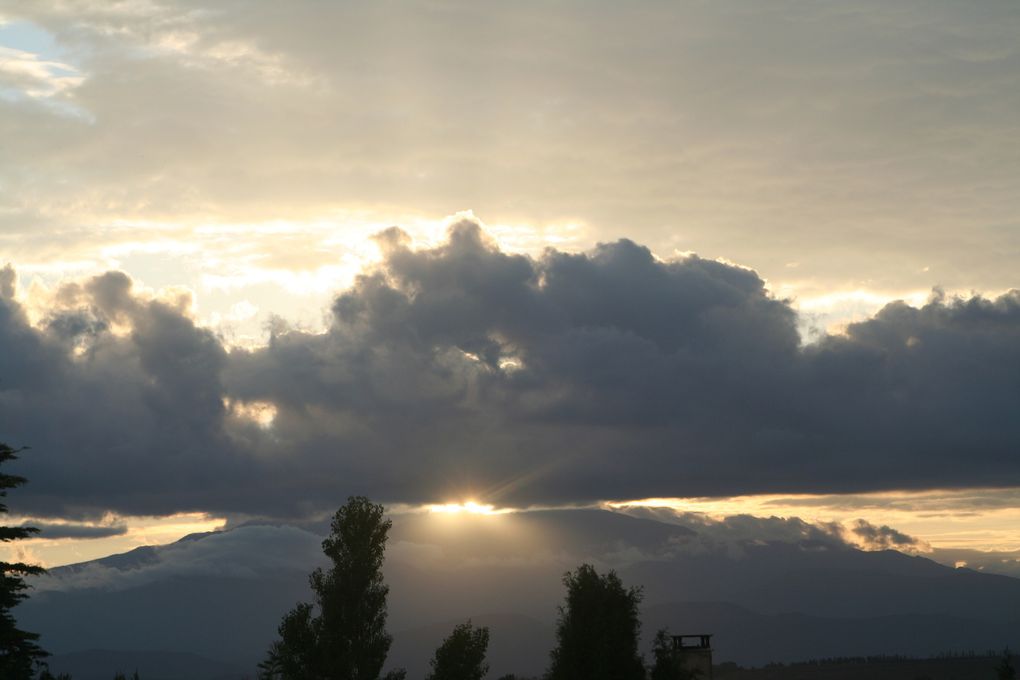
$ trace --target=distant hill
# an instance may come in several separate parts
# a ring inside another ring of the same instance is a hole
[[[540,676],[548,665],[548,653],[552,646],[554,638],[554,629],[552,625],[524,616],[512,614],[496,614],[472,617],[472,623],[479,626],[487,626],[490,630],[490,645],[487,658],[490,665],[490,679],[510,673],[528,676]],[[428,662],[441,642],[461,620],[442,622],[419,628],[394,631],[394,643],[387,662],[387,667],[404,667],[408,669],[410,678],[424,677],[428,669]]]
[[[909,556],[892,550],[871,552],[850,549],[808,550],[788,542],[744,546],[739,559],[722,559],[716,554],[692,555],[677,560],[640,562],[621,571],[630,582],[645,584],[646,601],[657,602],[704,600],[732,602],[763,613],[799,613],[828,617],[865,617],[910,614],[944,615],[1020,624],[1020,579],[948,567],[919,556]]]

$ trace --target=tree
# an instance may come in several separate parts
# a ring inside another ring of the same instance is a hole
[[[547,680],[643,680],[645,672],[638,650],[640,627],[638,609],[642,596],[639,588],[625,588],[614,570],[601,577],[591,565],[583,564],[574,572],[564,574],[563,582],[567,589],[565,605],[560,607],[557,631],[557,645],[551,655],[551,666],[547,674]]]
[[[1002,658],[1000,663],[996,668],[997,673],[999,680],[1015,680],[1016,676],[1016,672],[1011,661],[1012,654],[1007,647],[1003,652]]]
[[[28,586],[23,577],[44,573],[43,568],[19,562],[11,563],[0,561],[0,678],[7,680],[29,680],[35,673],[35,668],[48,654],[37,644],[38,634],[20,630],[10,610],[27,597]],[[27,538],[39,531],[35,528],[0,526],[0,542],[7,542]],[[6,497],[6,490],[25,484],[26,478],[0,473],[0,499]],[[16,459],[19,451],[0,442],[0,464]],[[7,506],[0,500],[0,514],[8,513]]]
[[[425,680],[480,680],[487,674],[489,667],[485,660],[489,641],[489,631],[487,627],[474,627],[470,621],[456,626],[450,636],[446,638],[436,651],[434,657],[430,662],[432,670]]]
[[[272,643],[266,660],[259,665],[261,672],[259,677],[268,680],[278,679],[289,680],[300,678],[318,678],[316,671],[317,632],[319,627],[319,621],[313,616],[311,603],[300,603],[292,610],[285,614],[278,628],[279,640]]]
[[[697,671],[686,668],[678,655],[675,651],[667,629],[661,629],[656,632],[653,644],[653,665],[649,668],[648,680],[694,680],[701,674]]]
[[[278,629],[280,639],[272,644],[266,659],[260,666],[260,677],[271,680],[378,680],[393,638],[385,632],[387,587],[384,583],[381,571],[388,532],[393,522],[384,518],[384,508],[363,497],[352,497],[336,512],[331,525],[331,534],[323,543],[323,550],[333,563],[329,570],[317,569],[310,575],[310,583],[315,595],[316,604],[301,603],[284,616]],[[401,672],[396,670],[385,677],[393,679],[402,677]]]

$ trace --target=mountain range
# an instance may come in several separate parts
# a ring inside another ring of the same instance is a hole
[[[562,592],[561,575],[583,562],[617,570],[625,584],[642,587],[645,645],[657,629],[667,627],[674,633],[712,633],[716,660],[751,665],[824,657],[902,654],[923,656],[951,651],[1000,649],[1020,646],[1020,579],[943,566],[924,557],[890,550],[864,551],[823,530],[800,521],[741,517],[715,523],[686,521],[683,516],[630,515],[610,510],[544,510],[492,517],[415,515],[395,516],[384,573],[390,586],[389,627],[394,639],[387,667],[406,667],[411,678],[424,676],[433,650],[454,625],[469,618],[491,629],[490,678],[509,673],[538,676],[546,667]],[[298,526],[262,523],[191,536],[166,546],[149,546],[94,561],[57,568],[35,581],[33,596],[16,610],[21,626],[41,633],[44,646],[55,654],[50,667],[73,674],[76,680],[109,680],[115,671],[139,671],[145,680],[221,680],[250,677],[272,639],[281,616],[299,601],[312,599],[306,575],[322,563],[323,524]]]

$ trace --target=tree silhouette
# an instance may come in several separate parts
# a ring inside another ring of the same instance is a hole
[[[18,562],[12,563],[0,561],[0,678],[7,680],[27,680],[33,677],[35,666],[48,655],[36,642],[40,635],[20,630],[11,612],[12,608],[27,597],[28,586],[24,580],[24,576],[40,574],[45,571],[40,567]],[[26,538],[39,531],[35,528],[0,526],[0,542],[8,542]],[[0,499],[6,497],[6,490],[19,486],[27,481],[23,477],[0,473]],[[0,442],[0,464],[16,459],[18,451],[6,444]],[[0,500],[0,514],[7,514],[7,506]]]
[[[485,660],[489,639],[489,631],[487,627],[474,627],[470,621],[456,626],[450,636],[446,638],[436,651],[434,657],[430,662],[432,671],[425,680],[480,680],[487,674],[489,667]]]
[[[996,667],[997,675],[1000,680],[1015,680],[1016,676],[1016,672],[1011,661],[1012,654],[1007,647],[1003,652],[1002,658],[1000,664]]]
[[[558,644],[551,654],[551,666],[547,674],[547,680],[643,680],[645,671],[638,649],[640,626],[638,615],[641,592],[639,588],[625,588],[614,570],[602,577],[591,565],[583,564],[574,572],[564,574],[563,582],[567,589],[565,605],[561,606],[556,635]]]
[[[384,509],[363,497],[352,497],[336,512],[331,525],[331,534],[323,543],[323,550],[333,563],[329,570],[317,569],[311,574],[310,583],[315,594],[316,604],[301,603],[284,616],[278,629],[280,639],[272,644],[266,659],[260,666],[260,677],[269,680],[378,680],[392,640],[385,630],[388,587],[384,584],[381,571],[388,532],[393,522],[384,518]],[[403,677],[400,670],[385,676],[392,679]]]

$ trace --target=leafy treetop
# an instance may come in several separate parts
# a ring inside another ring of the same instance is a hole
[[[547,674],[547,680],[644,680],[645,671],[641,657],[638,652],[640,625],[638,608],[642,597],[640,588],[625,588],[614,570],[602,576],[590,564],[583,564],[575,571],[564,575],[563,582],[567,589],[566,603],[561,608],[556,634],[557,644],[551,655],[551,666]]]
[[[489,641],[489,631],[487,627],[474,627],[470,621],[456,626],[450,636],[446,638],[436,651],[434,657],[430,662],[432,671],[425,680],[481,680],[488,673],[489,667],[485,660]]]

